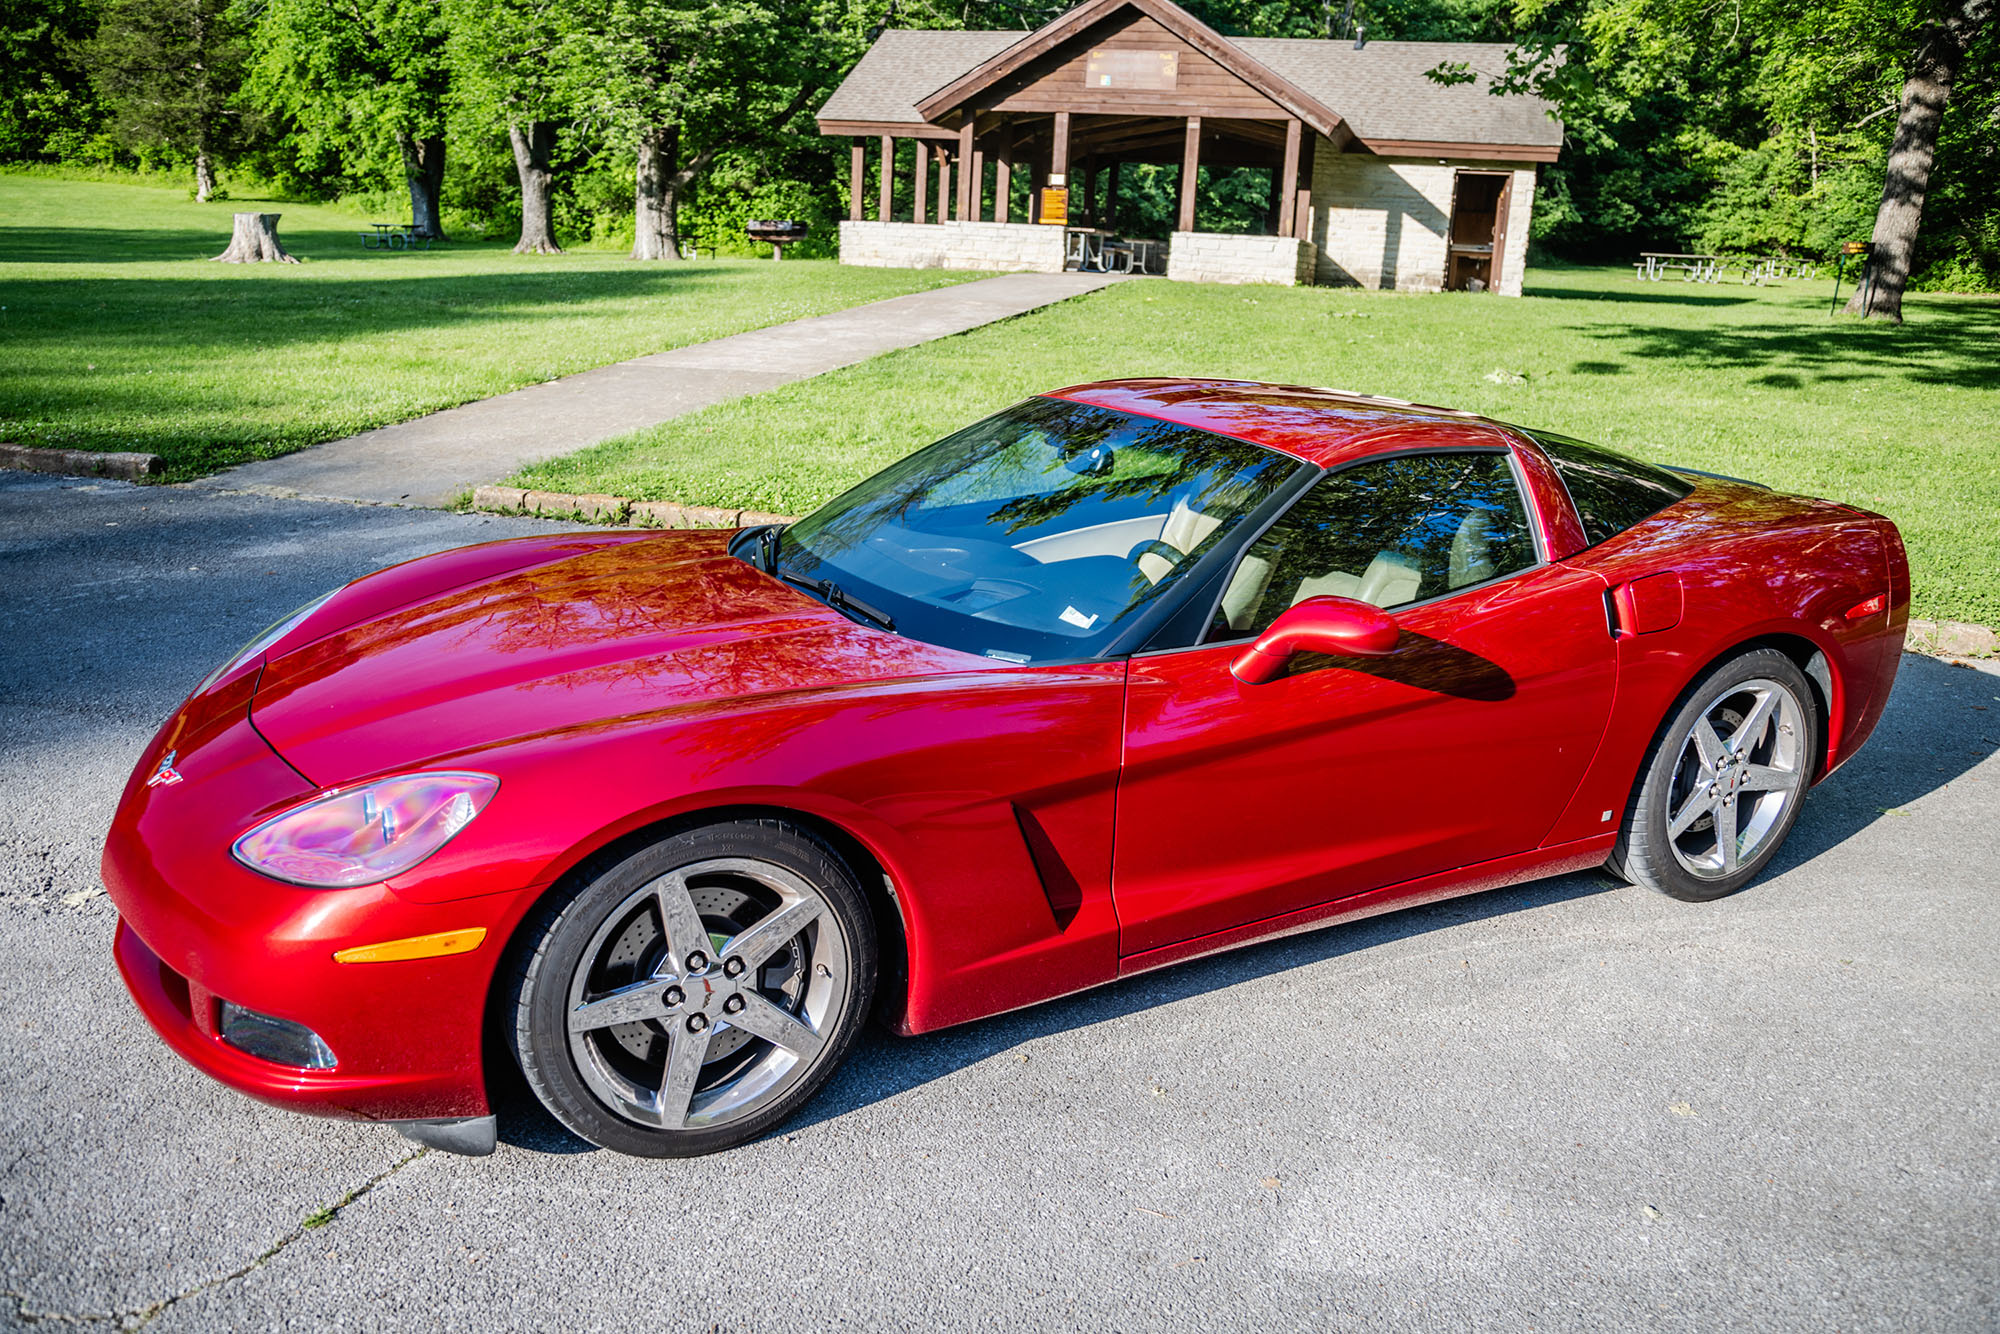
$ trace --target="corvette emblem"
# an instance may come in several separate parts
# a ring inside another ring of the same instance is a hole
[[[178,751],[169,751],[161,759],[155,771],[146,781],[146,786],[153,787],[172,785],[181,782],[183,776],[174,766]]]

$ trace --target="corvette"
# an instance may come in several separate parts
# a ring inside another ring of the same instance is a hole
[[[1081,385],[1029,399],[911,455],[796,523],[725,531],[604,531],[535,536],[448,551],[359,578],[280,622],[207,677],[138,759],[104,850],[120,973],[145,1016],[175,1052],[225,1084],[284,1108],[393,1123],[419,1141],[472,1154],[495,1146],[488,1051],[512,1061],[551,1115],[593,1144],[652,1157],[702,1154],[755,1138],[795,1113],[835,1069],[872,1013],[903,1035],[921,1034],[1264,938],[1540,877],[1598,867],[1687,901],[1731,894],[1767,866],[1815,785],[1867,740],[1890,693],[1909,610],[1909,570],[1895,525],[1879,515],[1727,478],[1656,467],[1550,433],[1365,395],[1243,382],[1153,379]]]

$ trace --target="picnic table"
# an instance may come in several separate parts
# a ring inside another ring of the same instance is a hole
[[[372,230],[359,233],[365,249],[404,249],[419,246],[428,249],[433,238],[418,234],[411,223],[385,223],[377,222],[368,224]]]
[[[1817,276],[1818,261],[1779,255],[1747,258],[1736,262],[1736,267],[1743,269],[1743,282],[1763,285],[1769,282],[1787,279],[1811,280]]]
[[[1653,252],[1642,252],[1640,260],[1635,262],[1635,278],[1640,281],[1661,281],[1669,270],[1682,271],[1683,281],[1714,282],[1718,280],[1719,270],[1724,261],[1723,256],[1711,255]]]
[[[1152,240],[1122,238],[1102,228],[1069,227],[1066,231],[1065,268],[1088,272],[1153,273],[1154,253],[1163,243]]]
[[[1740,277],[1742,283],[1758,285],[1791,277],[1806,279],[1816,276],[1818,265],[1816,261],[1783,256],[1741,257],[1735,259],[1714,255],[1642,252],[1640,260],[1635,261],[1635,279],[1642,281],[1661,281],[1668,271],[1681,271],[1684,281],[1718,282],[1724,270]]]

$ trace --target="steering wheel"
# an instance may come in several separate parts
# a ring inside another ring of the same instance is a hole
[[[1169,570],[1160,577],[1164,578],[1185,559],[1185,554],[1177,548],[1161,539],[1147,539],[1136,544],[1127,552],[1127,561],[1136,564],[1142,556],[1149,554],[1157,555],[1168,563]],[[1149,583],[1157,584],[1160,580],[1149,577]]]

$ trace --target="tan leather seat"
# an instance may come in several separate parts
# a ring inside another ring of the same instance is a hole
[[[1184,556],[1192,552],[1222,524],[1221,519],[1193,509],[1183,497],[1176,500],[1163,527],[1160,539]],[[1157,583],[1171,571],[1174,564],[1158,553],[1149,552],[1138,557],[1137,565],[1151,583]]]
[[[1449,554],[1447,580],[1448,588],[1456,589],[1493,578],[1497,572],[1497,563],[1492,552],[1494,523],[1491,512],[1477,509],[1468,512],[1455,533]]]

